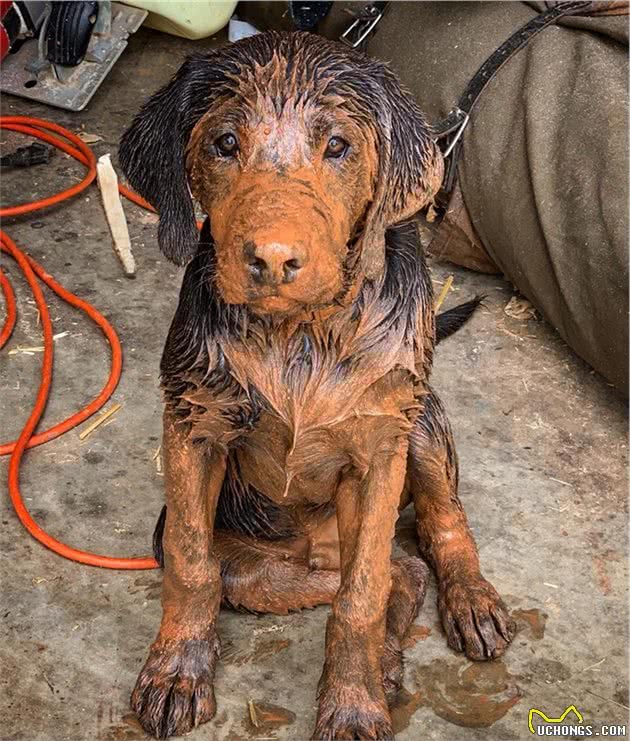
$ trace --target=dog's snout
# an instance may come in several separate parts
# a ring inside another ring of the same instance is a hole
[[[245,246],[244,251],[246,264],[255,282],[264,285],[275,285],[291,283],[296,279],[300,270],[304,267],[306,260],[304,253],[298,248],[276,242],[261,244],[249,242]]]

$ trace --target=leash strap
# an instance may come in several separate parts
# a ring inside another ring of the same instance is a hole
[[[468,84],[457,104],[445,118],[433,128],[435,135],[441,146],[445,163],[445,173],[442,186],[435,199],[438,210],[443,215],[448,205],[455,181],[457,164],[463,146],[463,134],[475,105],[488,84],[505,64],[531,41],[537,34],[563,17],[584,12],[592,6],[591,1],[560,2],[532,19],[514,33],[485,60]]]

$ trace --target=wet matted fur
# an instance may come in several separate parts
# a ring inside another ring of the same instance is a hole
[[[215,715],[213,680],[220,644],[214,627],[220,603],[248,611],[277,613],[333,603],[326,633],[326,660],[320,684],[315,739],[393,739],[388,706],[402,679],[402,641],[423,600],[428,572],[421,558],[391,559],[391,543],[398,510],[414,502],[421,553],[437,573],[440,612],[449,644],[476,660],[500,656],[512,637],[513,625],[496,591],[481,575],[476,549],[457,495],[457,458],[444,407],[429,385],[434,345],[467,321],[478,301],[474,300],[435,319],[430,278],[411,216],[431,201],[442,177],[442,160],[421,111],[385,65],[337,44],[306,34],[266,33],[187,60],[172,81],[145,105],[122,140],[120,159],[130,182],[160,214],[158,241],[168,259],[188,265],[161,364],[165,404],[163,441],[166,501],[153,539],[157,558],[164,564],[162,624],[133,692],[132,705],[145,729],[159,738],[184,733]],[[193,196],[207,215],[200,238],[195,227]]]

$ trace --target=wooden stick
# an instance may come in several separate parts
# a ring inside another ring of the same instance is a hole
[[[97,177],[106,216],[113,239],[115,251],[121,261],[126,277],[135,277],[136,271],[135,259],[132,253],[128,228],[118,188],[118,179],[110,159],[110,153],[100,157],[97,163]]]

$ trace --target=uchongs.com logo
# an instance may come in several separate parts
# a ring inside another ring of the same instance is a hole
[[[627,726],[619,724],[615,725],[602,725],[597,727],[592,724],[585,724],[583,716],[574,705],[569,705],[558,718],[549,717],[545,712],[535,708],[529,709],[528,726],[531,733],[538,736],[558,736],[575,738],[580,737],[627,737]],[[534,718],[538,718],[535,725]]]

